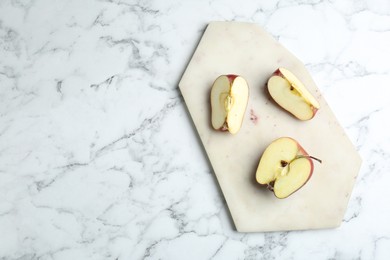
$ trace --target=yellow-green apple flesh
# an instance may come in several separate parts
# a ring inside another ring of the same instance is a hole
[[[296,117],[301,120],[309,120],[313,118],[320,106],[318,102],[306,88],[302,82],[290,71],[284,68],[278,68],[269,79],[267,83],[268,90],[271,96],[276,103]]]

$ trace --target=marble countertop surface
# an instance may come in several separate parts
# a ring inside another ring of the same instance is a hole
[[[389,121],[390,107],[390,65],[390,2],[386,0],[358,1],[287,0],[271,1],[152,1],[119,0],[93,1],[6,0],[0,2],[0,259],[276,259],[390,259],[390,188],[390,125]],[[256,22],[304,62],[363,161],[342,225],[337,229],[262,233],[240,233],[235,230],[228,209],[178,88],[178,83],[205,28],[210,21],[234,21]]]

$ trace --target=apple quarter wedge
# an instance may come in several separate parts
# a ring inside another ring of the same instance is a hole
[[[249,98],[249,90],[247,82],[242,77],[235,75],[222,75],[216,79],[212,87],[210,96],[211,104],[211,119],[213,128],[217,130],[228,131],[232,134],[236,133],[240,130]]]
[[[309,120],[313,118],[320,106],[318,102],[306,88],[304,85],[293,73],[286,69],[281,67],[277,69],[269,79],[267,83],[267,87],[270,94],[276,103],[296,117],[301,120]]]

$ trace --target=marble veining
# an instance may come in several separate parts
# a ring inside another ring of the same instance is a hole
[[[388,48],[390,41],[390,4],[387,0],[331,1],[198,1],[92,1],[5,0],[0,2],[0,259],[308,259],[389,259],[390,234],[388,196],[390,146],[389,141],[389,93],[385,86],[389,81]],[[257,22],[305,63],[336,116],[363,159],[363,164],[355,185],[343,223],[338,229],[326,230],[262,233],[249,234],[236,232],[219,188],[188,114],[177,84],[207,24],[216,20]]]

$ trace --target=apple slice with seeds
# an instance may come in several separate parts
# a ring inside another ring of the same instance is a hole
[[[256,173],[256,179],[258,183],[265,185],[273,192],[277,198],[286,198],[298,190],[307,183],[311,176],[314,168],[312,158],[320,162],[321,160],[308,155],[306,151],[301,147],[297,141],[289,137],[281,137],[272,142],[265,150],[260,160]]]

